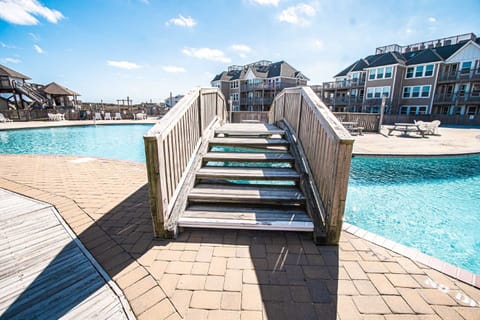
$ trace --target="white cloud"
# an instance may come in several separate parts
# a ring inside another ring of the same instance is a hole
[[[429,17],[428,20],[429,22],[434,23],[436,22],[436,18],[434,17]]]
[[[185,68],[176,66],[163,66],[162,68],[165,72],[174,73],[181,73],[186,72]]]
[[[36,0],[0,0],[0,18],[12,24],[27,25],[37,25],[39,22],[35,16],[39,16],[44,18],[50,22],[56,24],[60,20],[64,18],[63,14],[59,10],[51,9],[43,5]]]
[[[251,52],[251,48],[249,46],[242,44],[235,44],[230,47],[234,50],[234,51],[243,53],[247,53]]]
[[[12,49],[16,48],[15,46],[7,44],[1,41],[0,42],[0,47],[8,49]]]
[[[316,15],[316,10],[313,6],[303,3],[301,3],[295,6],[292,6],[282,11],[278,17],[279,21],[303,26],[309,24],[308,18]]]
[[[7,57],[7,58],[2,59],[3,62],[6,63],[10,63],[17,64],[21,62],[21,60],[20,59]]]
[[[43,54],[44,52],[44,51],[39,45],[35,44],[34,47],[35,51],[40,54]]]
[[[271,5],[277,7],[280,1],[278,0],[250,0],[250,2],[255,4],[262,5]]]
[[[231,59],[225,56],[224,52],[220,50],[216,49],[206,48],[184,48],[182,51],[183,54],[200,59],[208,60],[213,61],[217,61],[225,63],[230,63]]]
[[[315,39],[313,43],[315,48],[319,50],[320,50],[324,49],[325,45],[323,41],[318,39]]]
[[[186,17],[179,15],[178,18],[173,18],[166,22],[165,24],[168,26],[172,24],[175,25],[185,27],[190,27],[190,28],[196,25],[197,22],[191,17],[190,16]]]
[[[129,70],[137,69],[141,67],[141,66],[135,63],[126,61],[116,61],[108,60],[107,63],[107,65],[117,68]]]

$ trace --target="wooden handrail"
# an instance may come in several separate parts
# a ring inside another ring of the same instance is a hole
[[[331,244],[338,243],[342,226],[353,145],[354,139],[333,114],[309,87],[296,87],[283,90],[275,99],[270,110],[269,118],[270,122],[281,125],[285,123],[292,135],[308,165],[307,178],[312,182],[305,185],[313,185],[312,196],[319,196],[318,202],[321,207],[310,213],[314,221],[322,221],[325,225],[319,226],[316,222],[315,227],[318,234],[324,231],[325,237],[324,242]]]
[[[227,113],[225,99],[219,89],[215,88],[193,89],[183,98],[150,130],[144,136],[150,205],[155,237],[168,237],[165,226],[189,170],[197,152],[207,132],[216,121],[225,121]]]

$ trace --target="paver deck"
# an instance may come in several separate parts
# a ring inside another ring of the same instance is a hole
[[[55,209],[51,205],[31,199],[0,189],[0,288],[0,319],[56,319],[60,318],[67,319],[92,318],[101,319],[128,319],[119,298],[101,275],[94,264],[84,254],[78,244],[67,231],[59,219]]]
[[[220,230],[191,230],[182,232],[177,240],[154,240],[152,232],[145,165],[137,163],[100,159],[54,156],[2,155],[0,159],[0,187],[53,204],[90,252],[122,289],[138,319],[388,319],[480,319],[480,290],[448,276],[403,255],[377,245],[347,231],[342,232],[339,246],[315,246],[307,235],[291,232],[263,232]],[[479,287],[480,280],[477,276],[474,280]]]

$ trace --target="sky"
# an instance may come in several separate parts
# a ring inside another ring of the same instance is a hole
[[[402,45],[472,32],[480,36],[480,0],[445,1],[433,0],[372,1],[364,0],[315,0],[311,1],[271,0],[83,0],[76,1],[18,0],[0,0],[0,63],[30,77],[34,83],[47,84],[54,81],[80,93],[80,100],[91,102],[112,102],[129,97],[134,103],[163,101],[170,93],[183,94],[197,86],[209,86],[214,76],[232,65],[243,65],[260,60],[285,61],[310,78],[309,84],[319,84],[324,81],[331,81],[333,76],[358,59],[374,53],[376,47],[397,43]]]

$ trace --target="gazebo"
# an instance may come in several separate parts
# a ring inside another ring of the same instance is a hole
[[[77,98],[80,94],[63,86],[58,84],[55,82],[51,82],[51,83],[43,87],[42,91],[46,94],[49,99],[51,105],[50,106],[54,108],[57,106],[68,107],[66,106],[71,106],[75,107],[77,104]],[[72,96],[72,100],[68,99]]]

